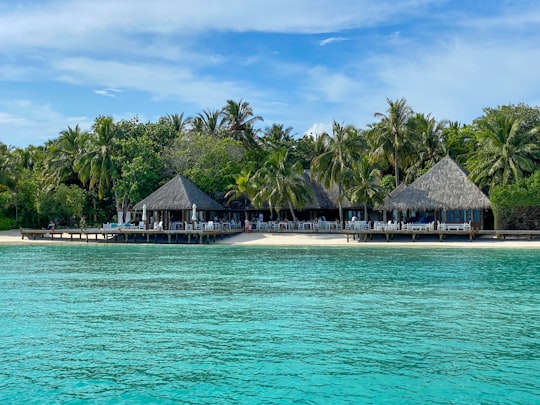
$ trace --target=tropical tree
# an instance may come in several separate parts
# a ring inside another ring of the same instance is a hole
[[[357,130],[353,127],[340,124],[335,121],[333,123],[333,134],[331,136],[326,133],[321,134],[318,139],[323,148],[323,152],[314,158],[312,162],[311,168],[318,181],[321,182],[327,189],[337,184],[339,196],[338,202],[340,222],[343,223],[343,218],[342,201],[347,179],[351,178],[350,174],[355,163],[362,154],[364,147],[364,141]]]
[[[312,190],[304,175],[304,170],[300,161],[292,162],[288,160],[288,152],[285,148],[272,152],[262,168],[257,171],[252,178],[254,186],[258,190],[252,201],[258,206],[263,202],[267,202],[271,211],[274,210],[279,213],[283,206],[287,206],[291,214],[293,221],[298,221],[293,208],[302,208],[312,197]]]
[[[192,124],[192,131],[198,134],[202,134],[209,135],[216,137],[220,135],[225,128],[221,110],[203,110],[203,112],[198,114],[191,122]]]
[[[117,141],[117,150],[115,159],[119,168],[113,191],[121,207],[127,207],[134,203],[139,201],[151,193],[156,187],[159,181],[160,175],[160,163],[159,155],[153,148],[152,140],[146,135],[142,135],[137,137],[131,137],[123,139]]]
[[[364,218],[367,219],[367,205],[379,202],[383,199],[386,194],[385,188],[381,186],[382,171],[376,166],[371,164],[369,156],[365,155],[356,162],[354,168],[351,172],[351,177],[348,182],[352,186],[346,190],[345,193],[347,197],[352,204],[362,203],[364,210]]]
[[[75,162],[77,161],[84,145],[88,137],[88,133],[81,130],[78,124],[73,128],[68,126],[66,130],[61,131],[59,137],[48,144],[45,160],[45,164],[47,172],[47,177],[51,185],[56,186],[62,183],[73,184],[77,184],[78,180],[78,176],[74,169]]]
[[[165,160],[175,174],[181,173],[204,191],[215,198],[233,181],[233,175],[239,173],[244,164],[245,150],[241,143],[230,138],[218,138],[205,134],[192,134],[192,135],[178,138],[171,149],[165,155]]]
[[[468,155],[474,150],[475,142],[475,133],[471,125],[465,125],[455,121],[449,121],[442,131],[442,136],[445,152],[461,165],[464,165]]]
[[[311,164],[314,158],[322,154],[325,150],[324,137],[316,137],[311,134],[304,134],[301,138],[296,141],[294,148],[294,153],[297,158],[302,161],[303,166],[306,170],[311,168]]]
[[[178,136],[187,131],[190,124],[190,119],[184,117],[184,112],[179,114],[167,114],[164,119],[170,126],[172,134],[174,134],[174,137]]]
[[[536,162],[540,157],[540,149],[537,139],[538,127],[531,128],[524,125],[524,118],[507,112],[493,110],[483,118],[475,121],[477,131],[476,147],[469,157],[466,163],[471,180],[482,186],[487,186],[511,184],[534,172],[536,168]]]
[[[405,176],[405,182],[409,184],[426,171],[446,155],[445,145],[443,141],[442,132],[444,128],[444,123],[438,121],[429,114],[418,113],[409,118],[407,125],[409,134],[409,139],[410,145],[414,150],[404,158]]]
[[[269,150],[273,150],[283,148],[292,149],[295,142],[293,137],[291,133],[293,129],[290,127],[285,128],[283,124],[274,123],[271,127],[265,128],[263,136],[260,140],[262,144]]]
[[[252,178],[252,173],[246,169],[242,169],[240,173],[233,175],[234,179],[234,183],[227,186],[227,191],[225,195],[228,204],[230,204],[236,200],[243,200],[243,206],[245,211],[248,204],[248,200],[254,198],[258,191],[256,187]],[[247,213],[245,216],[247,217]]]
[[[233,139],[241,141],[247,148],[252,148],[257,145],[256,138],[256,133],[253,125],[258,121],[263,121],[262,116],[256,116],[253,114],[253,110],[249,103],[241,100],[237,102],[228,99],[226,106],[222,109],[221,113],[227,128],[228,132]]]
[[[112,188],[118,172],[117,162],[115,159],[115,149],[117,145],[116,128],[112,117],[102,117],[97,118],[93,127],[93,132],[88,138],[83,151],[74,168],[79,171],[79,175],[83,184],[87,184],[89,190],[96,188],[98,197],[101,200]]]
[[[6,145],[0,142],[0,187],[8,188],[12,188],[14,185],[14,175],[13,160],[12,156],[13,148]]]
[[[412,108],[408,105],[406,99],[402,98],[398,100],[393,101],[387,98],[388,108],[386,113],[375,112],[375,117],[381,119],[379,123],[373,129],[372,133],[374,137],[372,156],[376,160],[386,159],[394,165],[394,174],[397,188],[400,181],[399,170],[401,162],[400,158],[405,155],[407,143],[407,134],[408,132],[407,123],[413,112]]]

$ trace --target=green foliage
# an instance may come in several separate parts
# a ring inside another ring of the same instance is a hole
[[[85,197],[83,189],[76,185],[68,186],[61,183],[57,188],[47,193],[41,200],[38,205],[38,213],[44,217],[54,221],[55,223],[64,225],[73,226],[83,214],[84,199]]]
[[[371,133],[373,137],[372,145],[374,146],[373,153],[376,162],[382,159],[392,163],[394,167],[395,184],[397,188],[400,181],[399,169],[404,166],[403,158],[405,160],[412,149],[411,139],[408,135],[409,129],[407,125],[409,120],[413,114],[413,110],[407,103],[406,99],[403,98],[393,101],[387,98],[388,108],[386,113],[375,112],[375,117],[380,118],[380,122],[376,125]]]
[[[445,146],[445,149],[449,156],[453,158],[457,162],[462,165],[464,165],[468,155],[474,150],[475,142],[475,133],[473,128],[469,125],[463,125],[457,122],[450,122],[442,131],[441,135]]]
[[[116,197],[116,205],[120,208],[125,208],[141,200],[152,192],[159,180],[159,175],[161,164],[158,153],[155,151],[153,141],[145,134],[135,137],[130,137],[119,141],[117,146],[118,150],[115,159],[119,168],[113,189]]]
[[[530,111],[524,112],[514,106],[504,106],[497,109],[485,109],[485,115],[474,121],[476,140],[475,149],[469,154],[466,164],[471,180],[477,183],[480,187],[512,184],[531,174],[538,167],[537,163],[540,158],[540,148],[538,144],[538,127],[533,125],[537,120],[530,117]]]
[[[254,203],[267,204],[271,194],[272,206],[284,206],[293,200],[295,208],[302,206],[302,199],[276,189],[278,183],[295,189],[290,181],[301,179],[290,171],[293,166],[312,170],[312,175],[327,187],[336,186],[343,197],[345,189],[357,191],[349,197],[359,201],[369,199],[365,193],[370,187],[368,166],[362,175],[353,171],[361,156],[369,155],[369,165],[377,164],[383,175],[378,185],[391,192],[402,177],[411,182],[447,154],[466,167],[477,184],[491,186],[494,209],[498,218],[534,218],[533,208],[537,208],[538,173],[531,177],[532,172],[540,170],[540,108],[519,104],[484,109],[484,115],[468,125],[438,122],[428,114],[415,114],[404,98],[393,101],[387,98],[388,110],[374,115],[380,120],[363,130],[334,122],[332,135],[294,137],[292,128],[282,124],[274,124],[266,129],[262,137],[254,125],[263,119],[256,116],[248,102],[228,100],[223,108],[203,111],[192,119],[180,114],[168,114],[155,122],[141,123],[138,117],[114,123],[111,117],[97,117],[90,132],[83,131],[78,125],[60,132],[58,138],[46,142],[44,146],[29,146],[23,149],[9,147],[0,142],[0,218],[9,218],[10,227],[42,227],[51,218],[74,224],[82,214],[91,225],[110,219],[117,209],[128,209],[176,174],[183,174],[209,195],[218,200],[229,190],[228,196],[246,204],[248,198],[255,198]],[[255,172],[266,189],[265,201],[256,201],[257,189]],[[276,159],[276,152],[286,150],[286,159]],[[496,187],[517,182],[516,188]],[[81,208],[76,201],[83,200]]]
[[[494,215],[496,229],[540,229],[540,170],[534,173],[531,177],[510,185],[501,185],[493,187],[490,191],[490,198]]]
[[[0,215],[0,230],[8,230],[12,229],[12,222],[10,218],[5,217]]]
[[[245,152],[241,142],[228,138],[216,138],[212,135],[200,134],[192,134],[178,139],[166,158],[168,164],[175,172],[183,175],[208,194],[214,196],[226,190],[227,186],[233,182],[233,176],[241,172]]]
[[[394,190],[395,188],[395,177],[392,175],[386,175],[381,178],[381,180],[380,185],[388,192],[390,192]]]
[[[312,197],[312,191],[304,176],[304,171],[300,161],[295,162],[289,159],[287,150],[283,148],[272,152],[262,168],[261,168],[251,177],[252,189],[257,191],[252,200],[255,206],[260,207],[265,203],[268,203],[270,210],[274,210],[279,214],[281,208],[285,206],[289,208],[293,221],[297,220],[294,212],[294,208],[302,208]]]

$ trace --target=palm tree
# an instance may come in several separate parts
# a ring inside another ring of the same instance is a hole
[[[192,121],[193,131],[199,134],[211,135],[216,137],[220,135],[224,129],[224,121],[221,110],[203,110],[203,112],[198,114]]]
[[[274,123],[271,127],[265,129],[264,134],[260,141],[269,149],[278,149],[284,147],[288,149],[291,148],[294,143],[294,139],[291,133],[293,129],[290,127],[284,128],[283,124]]]
[[[13,188],[15,184],[14,173],[14,165],[12,153],[13,152],[13,148],[0,142],[0,186],[4,186],[5,188],[9,189]]]
[[[408,184],[415,180],[418,176],[431,167],[446,155],[446,149],[443,140],[443,134],[444,124],[435,120],[430,114],[427,115],[418,113],[409,119],[407,124],[409,136],[408,136],[410,145],[413,150],[403,158],[405,170],[405,182]]]
[[[537,127],[530,129],[523,129],[524,118],[501,112],[496,114],[491,114],[478,122],[477,146],[467,160],[466,165],[470,172],[470,179],[481,186],[489,186],[515,183],[526,175],[535,171],[536,167],[535,159],[540,159],[540,148],[536,138],[539,130]]]
[[[80,178],[84,185],[88,183],[88,190],[96,188],[99,200],[103,198],[107,191],[111,190],[117,174],[117,167],[115,158],[116,136],[115,124],[113,122],[113,117],[98,117],[93,128],[94,133],[89,136],[82,153],[75,166],[79,173]]]
[[[393,101],[387,98],[387,102],[389,106],[386,113],[375,112],[375,117],[382,119],[374,132],[376,139],[375,143],[376,147],[372,154],[376,159],[387,158],[394,164],[394,172],[396,187],[400,184],[399,176],[400,158],[407,140],[407,122],[413,112],[411,108],[407,105],[407,101],[403,98]]]
[[[246,102],[241,100],[237,102],[231,100],[227,100],[227,105],[223,108],[221,112],[230,134],[233,139],[243,142],[246,147],[252,147],[256,146],[255,131],[253,127],[254,123],[258,121],[263,121],[262,116],[254,116],[252,107]]]
[[[385,188],[380,185],[382,174],[381,170],[370,163],[369,155],[366,155],[356,162],[354,169],[351,173],[350,183],[352,186],[345,191],[345,193],[352,204],[362,203],[364,208],[364,218],[367,219],[367,205],[370,203],[376,203],[382,201],[382,200],[386,194]]]
[[[181,114],[168,114],[166,115],[166,119],[170,125],[173,132],[176,136],[177,136],[185,132],[188,126],[188,124],[190,120],[185,118],[184,117],[184,113],[179,113]]]
[[[230,185],[227,187],[228,191],[225,195],[229,204],[234,200],[244,198],[244,209],[248,208],[247,207],[247,200],[253,198],[257,192],[257,190],[254,186],[252,179],[251,172],[245,169],[238,174],[234,176],[235,183]]]
[[[331,136],[325,133],[321,134],[317,142],[324,144],[324,151],[313,159],[311,167],[318,180],[328,189],[337,184],[339,196],[338,202],[340,222],[343,223],[343,212],[341,203],[343,195],[346,179],[350,178],[350,173],[355,163],[362,154],[364,146],[363,138],[360,137],[359,133],[354,127],[341,125],[334,120],[333,127],[333,135]]]
[[[271,153],[268,159],[263,166],[253,175],[254,186],[258,188],[258,192],[254,196],[253,201],[259,206],[264,202],[268,202],[271,211],[275,210],[278,214],[284,205],[288,207],[294,222],[298,221],[293,208],[302,208],[312,197],[312,190],[304,175],[304,170],[300,161],[292,162],[288,161],[288,151],[284,148]]]
[[[76,182],[77,178],[74,168],[76,162],[88,137],[88,133],[81,130],[78,124],[74,128],[68,127],[67,129],[60,132],[60,136],[50,144],[45,163],[50,181],[56,185],[63,183],[72,183]]]

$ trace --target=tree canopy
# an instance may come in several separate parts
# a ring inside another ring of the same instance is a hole
[[[84,130],[78,125],[59,130],[58,137],[38,146],[15,148],[0,143],[0,223],[18,227],[43,226],[53,218],[70,225],[76,223],[83,217],[92,222],[108,221],[116,211],[125,211],[176,175],[181,173],[213,198],[235,207],[246,206],[247,201],[276,210],[288,209],[292,215],[310,199],[310,190],[304,179],[304,170],[311,170],[311,177],[327,188],[337,187],[340,218],[343,222],[341,203],[343,198],[365,207],[373,205],[401,182],[409,184],[448,154],[470,172],[470,178],[487,191],[493,188],[495,197],[503,189],[535,177],[540,170],[540,108],[519,104],[485,108],[482,115],[469,123],[439,121],[429,113],[415,112],[403,97],[395,100],[387,99],[388,107],[385,112],[373,114],[377,121],[362,129],[346,123],[333,122],[331,133],[295,135],[294,129],[282,123],[272,123],[262,130],[263,116],[257,115],[247,101],[228,100],[221,109],[205,109],[191,118],[183,112],[166,114],[154,122],[141,122],[138,117],[116,121],[110,116],[98,116],[89,130]]]

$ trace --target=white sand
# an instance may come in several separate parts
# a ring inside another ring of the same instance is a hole
[[[251,233],[243,233],[216,240],[216,244],[229,245],[290,246],[332,246],[367,247],[371,246],[398,247],[432,247],[445,248],[449,247],[466,248],[517,248],[540,249],[540,239],[530,241],[523,239],[503,240],[491,239],[476,239],[471,242],[466,236],[446,240],[441,242],[435,237],[423,240],[421,235],[414,243],[410,237],[403,236],[398,240],[392,240],[387,242],[381,237],[365,242],[351,239],[347,242],[346,235],[340,234],[279,233],[263,233],[253,232]],[[80,240],[76,236],[72,241],[67,238],[60,240],[57,235],[53,241],[47,234],[44,238],[39,237],[34,240],[26,238],[22,239],[19,230],[11,230],[9,231],[0,231],[0,244],[48,244],[52,243],[59,244],[96,244],[95,240],[91,237],[87,243],[85,239]],[[102,238],[96,243],[103,243]]]
[[[414,242],[411,237],[403,237],[398,240],[392,240],[387,242],[381,237],[366,242],[354,240],[350,236],[349,243],[345,235],[340,234],[270,233],[242,233],[217,241],[218,244],[239,245],[287,246],[334,246],[367,247],[371,246],[398,247],[432,247],[445,248],[449,247],[468,248],[527,248],[540,249],[540,240],[534,240],[530,241],[522,239],[509,240],[485,239],[476,239],[471,242],[466,236],[441,242],[436,238],[432,237],[427,240],[422,241],[422,236]]]

